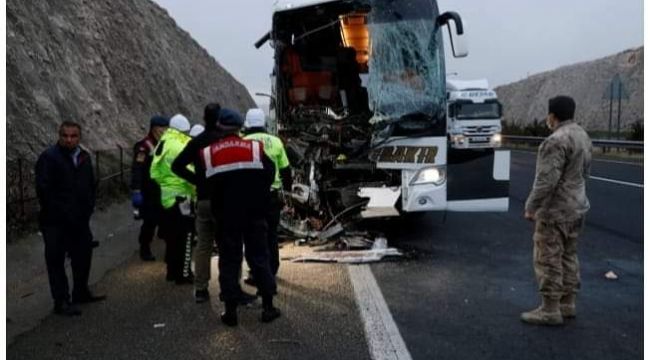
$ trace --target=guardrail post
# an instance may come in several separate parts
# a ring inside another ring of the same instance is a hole
[[[119,154],[120,172],[120,181],[123,185],[124,183],[124,178],[123,159],[123,149],[119,144],[118,146],[119,150]]]
[[[20,211],[20,215],[21,219],[25,219],[25,201],[24,188],[23,165],[23,160],[22,158],[18,158],[18,170],[19,192],[19,196],[21,209]]]

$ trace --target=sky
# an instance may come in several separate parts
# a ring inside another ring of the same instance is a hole
[[[461,16],[465,26],[469,57],[454,59],[447,46],[447,73],[458,79],[487,78],[493,87],[524,79],[531,75],[566,65],[612,55],[618,52],[643,45],[643,0],[634,0],[438,0],[440,11],[457,11]],[[268,42],[259,50],[252,45],[270,29],[274,0],[153,0],[169,12],[172,18],[215,58],[220,64],[245,86],[258,103],[267,103],[267,98],[254,96],[256,92],[269,93],[273,51]],[[449,41],[445,30],[444,41]]]

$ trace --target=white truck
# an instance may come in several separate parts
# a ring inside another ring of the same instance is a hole
[[[292,224],[305,235],[327,231],[345,215],[355,213],[363,218],[399,216],[405,213],[429,211],[508,211],[510,152],[494,149],[478,152],[460,151],[448,146],[447,125],[447,100],[444,50],[442,36],[443,28],[448,28],[454,57],[466,56],[462,40],[463,26],[459,15],[453,12],[439,14],[436,0],[330,0],[326,1],[278,2],[272,18],[272,29],[254,44],[259,48],[269,40],[274,51],[270,116],[277,121],[277,133],[284,141],[294,173],[294,186],[289,197],[293,199]]]
[[[501,128],[502,106],[498,101],[496,92],[490,88],[487,79],[473,80],[453,80],[447,79],[447,123],[449,140],[451,148],[460,149],[493,148],[501,146]]]

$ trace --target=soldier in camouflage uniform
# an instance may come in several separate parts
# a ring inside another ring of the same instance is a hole
[[[563,318],[575,317],[575,298],[580,286],[579,267],[577,252],[577,239],[582,229],[585,215],[589,209],[590,205],[586,195],[585,185],[589,176],[592,150],[591,140],[587,134],[573,119],[576,104],[571,97],[558,96],[549,100],[549,114],[546,121],[552,133],[539,147],[534,185],[525,205],[525,218],[535,222],[534,245],[534,267],[542,299],[542,305],[535,309],[521,314],[522,321],[533,324],[550,325],[559,325],[563,323]]]

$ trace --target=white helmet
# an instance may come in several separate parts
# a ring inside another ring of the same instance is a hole
[[[261,127],[266,127],[266,121],[264,111],[258,108],[252,108],[247,111],[245,119],[244,126],[247,129]]]
[[[189,121],[184,115],[180,114],[175,114],[170,120],[169,127],[177,130],[183,132],[187,132],[190,130],[190,126],[191,126]]]
[[[191,137],[195,137],[199,135],[204,132],[205,128],[203,125],[197,124],[195,125],[193,125],[189,132],[189,134]]]

